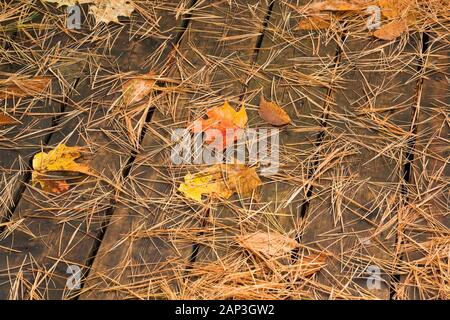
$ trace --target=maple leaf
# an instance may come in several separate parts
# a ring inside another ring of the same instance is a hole
[[[196,133],[205,132],[205,141],[214,148],[223,150],[236,141],[243,133],[242,129],[244,128],[248,120],[247,114],[244,106],[237,112],[225,101],[222,106],[210,108],[207,112],[207,119],[197,119],[187,128]]]
[[[201,202],[202,200],[202,195],[208,195],[228,199],[236,192],[242,197],[250,194],[262,183],[254,168],[250,168],[240,164],[216,164],[196,174],[187,174],[184,178],[184,183],[182,183],[178,189],[181,192],[188,198]]]
[[[82,156],[82,148],[78,147],[69,147],[63,144],[60,144],[54,149],[48,152],[41,152],[35,155],[32,162],[33,169],[32,176],[32,181],[33,185],[38,183],[41,185],[42,189],[46,191],[59,193],[67,190],[68,186],[66,182],[61,180],[55,180],[49,179],[46,175],[51,172],[76,172],[90,175],[92,172],[89,166],[77,163],[74,161]]]
[[[263,232],[260,231],[248,234],[239,236],[236,239],[239,244],[243,247],[250,251],[258,253],[263,254],[270,257],[280,256],[290,254],[293,249],[297,248],[300,244],[296,240],[276,232]]]
[[[124,104],[128,106],[138,102],[145,98],[149,93],[153,90],[155,82],[155,72],[151,71],[146,74],[134,77],[123,84],[122,88]]]
[[[0,99],[5,99],[11,97],[22,97],[33,96],[42,93],[45,89],[51,82],[51,78],[49,77],[20,78],[15,78],[13,77],[8,79],[1,83],[0,90]]]
[[[11,125],[18,124],[19,122],[11,117],[5,114],[1,113],[0,114],[0,125]]]

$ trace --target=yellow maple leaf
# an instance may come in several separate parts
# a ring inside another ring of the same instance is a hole
[[[182,183],[178,189],[181,192],[188,198],[201,202],[202,200],[202,195],[208,195],[216,197],[228,199],[236,192],[241,196],[245,196],[251,194],[253,190],[262,184],[262,183],[254,168],[250,168],[240,164],[218,164],[212,166],[205,170],[195,174],[187,174],[184,178],[184,183]]]
[[[46,177],[47,174],[51,172],[76,172],[90,175],[92,172],[89,166],[77,163],[74,161],[82,156],[82,148],[78,147],[69,147],[63,144],[60,144],[54,149],[48,152],[41,152],[35,155],[32,162],[33,169],[32,176],[32,181],[33,185],[39,183],[44,190],[54,192],[59,192],[67,190],[68,186],[66,182],[62,180],[53,180]]]

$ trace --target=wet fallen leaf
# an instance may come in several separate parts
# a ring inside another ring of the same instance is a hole
[[[91,174],[92,172],[89,166],[77,163],[74,161],[82,156],[82,148],[78,147],[68,147],[63,144],[60,144],[54,149],[48,152],[41,152],[35,155],[32,162],[33,169],[32,178],[33,185],[39,183],[44,191],[59,193],[67,190],[68,186],[66,182],[62,180],[53,180],[48,178],[46,174],[53,172],[74,172],[86,174]]]
[[[248,120],[247,114],[244,106],[237,112],[230,105],[227,101],[222,106],[214,107],[207,111],[207,119],[203,119],[203,118],[195,120],[188,128],[195,133],[205,132],[205,141],[214,148],[221,149],[225,149],[236,141],[243,133],[242,129],[244,128]]]
[[[210,195],[225,198],[229,198],[232,194],[232,192],[226,185],[223,181],[217,181],[212,173],[199,173],[195,175],[189,174],[184,177],[184,183],[181,184],[178,190],[184,194],[187,197],[200,202],[202,201],[202,195]]]
[[[299,246],[299,244],[296,240],[278,233],[272,232],[257,232],[249,234],[243,235],[237,237],[237,240],[240,245],[250,251],[256,252],[257,253],[264,254],[269,257],[280,256],[291,253],[291,251]]]
[[[0,99],[4,99],[14,97],[21,97],[34,96],[39,94],[43,92],[51,82],[51,77],[35,77],[33,78],[10,78],[0,83]]]
[[[19,122],[11,117],[7,116],[6,114],[0,113],[0,125],[13,125],[19,123]]]
[[[260,104],[258,112],[262,119],[275,126],[280,126],[285,125],[291,122],[291,119],[287,113],[279,106],[275,103],[270,101],[266,101],[262,95],[260,102]]]
[[[67,182],[63,180],[50,179],[49,177],[41,176],[42,175],[38,175],[34,177],[35,181],[36,181],[40,184],[42,189],[47,192],[55,193],[59,194],[69,190],[69,186]]]
[[[155,74],[152,70],[146,74],[133,78],[124,83],[122,87],[123,97],[124,104],[128,106],[138,102],[145,98],[149,93],[153,90],[155,82]]]
[[[57,7],[64,6],[72,6],[78,3],[79,4],[91,3],[92,4],[89,9],[89,13],[94,15],[97,23],[102,22],[108,23],[111,22],[118,22],[118,16],[129,17],[134,10],[134,6],[130,0],[43,0],[50,3],[56,3]]]
[[[250,168],[240,164],[216,164],[196,174],[187,174],[184,178],[184,183],[181,184],[178,190],[184,194],[187,197],[200,202],[202,201],[202,195],[209,195],[215,197],[229,199],[236,191],[241,197],[249,195],[262,183],[254,168]]]
[[[256,172],[255,168],[251,167],[246,167],[245,165],[237,164],[232,165],[230,164],[221,164],[220,167],[228,188],[238,193],[242,197],[251,195],[251,194],[256,188],[262,184],[261,180]]]
[[[377,30],[372,34],[376,37],[383,40],[394,40],[406,31],[408,30],[408,28],[407,23],[403,20],[396,20],[389,23],[385,24],[380,27],[381,28]]]
[[[329,28],[331,24],[330,20],[323,17],[317,16],[310,16],[312,17],[307,17],[303,19],[298,23],[297,28],[299,30],[314,30],[325,29]]]

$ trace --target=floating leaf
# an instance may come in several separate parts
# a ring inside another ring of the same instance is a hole
[[[122,87],[123,97],[124,104],[128,106],[138,102],[145,98],[153,89],[155,82],[155,74],[152,70],[146,74],[133,78],[124,83]]]
[[[47,77],[35,77],[33,78],[10,78],[0,84],[0,99],[5,99],[9,97],[21,97],[34,96],[42,93],[45,89],[51,82],[51,78]]]
[[[224,102],[222,106],[212,108],[206,112],[207,119],[196,119],[188,128],[195,133],[205,132],[205,142],[215,148],[224,149],[235,142],[243,133],[242,129],[244,128],[248,120],[247,114],[244,106],[237,112],[230,106],[228,102]]]
[[[13,125],[19,123],[18,121],[7,115],[2,113],[0,113],[0,125]]]
[[[259,114],[262,119],[275,126],[280,126],[285,125],[291,122],[291,119],[287,113],[279,106],[275,103],[270,101],[266,101],[262,95],[260,102],[259,110]]]
[[[68,189],[68,185],[65,181],[48,179],[47,174],[51,172],[76,172],[86,174],[92,174],[91,169],[87,165],[76,163],[75,160],[81,157],[82,148],[78,147],[68,147],[63,144],[60,144],[54,149],[48,152],[41,152],[35,155],[32,162],[33,169],[32,178],[33,184],[39,183],[44,190],[46,191],[59,193]]]
[[[190,198],[199,202],[202,200],[202,195],[208,195],[228,199],[236,192],[242,197],[249,195],[262,183],[254,168],[250,168],[240,164],[217,164],[196,174],[187,174],[184,178],[184,183],[181,184],[178,190],[183,193],[186,197]]]
[[[299,244],[296,240],[281,234],[273,232],[257,232],[249,234],[243,235],[237,237],[237,240],[240,245],[250,251],[258,253],[263,254],[270,257],[279,256],[285,255],[291,253],[291,251],[299,246]]]

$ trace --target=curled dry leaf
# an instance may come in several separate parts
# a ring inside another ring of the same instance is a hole
[[[178,190],[184,194],[187,197],[200,202],[202,201],[202,195],[208,195],[228,199],[236,192],[242,197],[249,195],[262,183],[254,168],[250,168],[241,164],[216,164],[196,174],[187,174],[184,178],[184,183],[181,184]]]
[[[153,90],[155,82],[155,72],[151,71],[146,74],[135,77],[125,82],[122,87],[123,99],[125,105],[128,106],[138,102],[145,98],[149,93]]]
[[[403,20],[396,20],[382,26],[381,28],[377,30],[373,33],[375,37],[376,37],[383,40],[394,40],[406,31],[408,30],[408,28],[407,23]]]
[[[267,256],[272,257],[285,255],[291,253],[291,251],[299,246],[299,243],[295,240],[291,238],[278,233],[272,232],[256,232],[250,234],[238,236],[237,241],[240,245],[250,251],[266,255]]]
[[[205,142],[216,149],[224,149],[233,144],[242,134],[248,120],[246,110],[244,105],[237,113],[229,103],[225,101],[222,106],[210,108],[207,112],[207,119],[203,119],[203,118],[195,120],[188,128],[195,133],[205,132]]]
[[[0,125],[13,125],[19,123],[18,121],[7,115],[2,113],[0,113]]]
[[[82,148],[78,147],[68,147],[63,144],[60,144],[54,149],[48,152],[41,152],[35,155],[32,162],[33,169],[32,176],[32,181],[33,185],[39,183],[44,191],[59,193],[68,190],[68,184],[62,180],[53,180],[48,178],[47,174],[53,172],[75,172],[90,175],[92,172],[89,166],[77,163],[74,161],[82,156]]]
[[[51,77],[35,77],[33,78],[10,78],[6,80],[2,83],[0,83],[0,99],[4,99],[14,97],[21,97],[34,96],[39,94],[43,92],[51,82]]]
[[[259,110],[259,114],[262,119],[275,126],[280,126],[288,124],[291,122],[291,119],[287,113],[279,106],[273,102],[269,101],[266,101],[262,95],[260,102]]]
[[[326,29],[330,27],[331,23],[331,21],[327,18],[329,17],[315,16],[310,16],[312,17],[307,17],[303,19],[298,23],[297,28],[299,30],[313,30]]]

